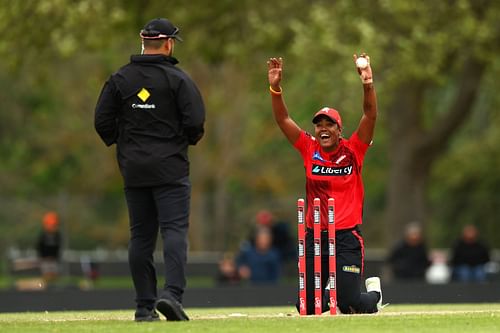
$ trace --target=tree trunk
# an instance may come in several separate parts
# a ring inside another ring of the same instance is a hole
[[[434,88],[428,83],[422,82],[414,82],[408,85],[402,86],[391,106],[388,110],[388,120],[390,137],[389,148],[390,169],[388,189],[388,201],[386,214],[387,230],[386,234],[388,245],[398,240],[402,237],[406,224],[415,221],[421,223],[424,229],[428,218],[427,213],[427,184],[433,163],[440,157],[451,137],[469,117],[480,88],[480,84],[485,68],[485,64],[477,59],[470,58],[465,61],[462,71],[456,79],[457,85],[456,96],[445,113],[434,120],[432,128],[425,130],[422,125],[424,112],[423,105],[425,90]]]
[[[387,222],[388,231],[386,234],[389,239],[387,239],[388,244],[392,244],[400,239],[403,235],[405,226],[411,222],[419,222],[424,226],[427,219],[426,188],[430,171],[428,162],[419,160],[424,157],[418,155],[412,147],[412,144],[401,140],[392,144],[394,154],[391,158],[391,164],[388,191]]]
[[[421,166],[422,161],[416,152],[422,139],[423,133],[420,123],[420,113],[422,108],[424,84],[413,83],[415,84],[405,86],[396,94],[397,98],[389,110],[389,130],[390,136],[389,149],[390,167],[388,193],[387,224],[386,240],[390,245],[400,239],[406,224],[417,221],[424,222],[426,217],[425,192],[425,186],[428,175],[428,169]]]

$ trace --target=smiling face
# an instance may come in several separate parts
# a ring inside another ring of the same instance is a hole
[[[341,129],[336,122],[325,116],[323,116],[314,124],[315,136],[323,150],[327,152],[334,151],[338,146],[342,130]]]

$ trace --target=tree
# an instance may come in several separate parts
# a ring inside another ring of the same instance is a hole
[[[446,150],[450,142],[474,110],[484,74],[499,62],[493,55],[499,49],[500,35],[497,18],[500,13],[500,5],[494,1],[411,2],[397,1],[374,1],[355,5],[347,1],[341,1],[333,5],[318,2],[310,8],[308,23],[295,23],[296,38],[292,48],[303,61],[302,72],[314,72],[316,82],[325,82],[325,87],[333,90],[328,82],[332,77],[341,78],[350,83],[338,70],[339,65],[330,65],[330,71],[320,70],[333,59],[347,59],[349,54],[359,50],[368,52],[372,57],[375,69],[375,82],[379,93],[381,126],[387,125],[387,139],[388,163],[386,205],[386,234],[389,239],[399,239],[406,223],[416,220],[426,224],[428,220],[428,183],[432,168]],[[339,93],[332,92],[332,96],[345,96],[343,102],[351,109],[352,105],[344,101],[354,95],[341,87]],[[312,54],[314,59],[312,63],[306,61]],[[346,66],[346,61],[339,60]]]
[[[459,204],[465,217],[494,221],[496,200],[481,208],[476,205],[489,195],[493,197],[491,185],[478,181],[486,179],[489,167],[496,167],[494,138],[498,138],[493,115],[499,104],[495,89],[500,64],[495,55],[499,49],[498,0],[460,0],[437,2],[323,0],[277,2],[271,11],[256,0],[216,1],[207,6],[204,0],[162,2],[123,0],[99,2],[88,0],[29,0],[25,1],[3,0],[10,5],[0,7],[1,56],[0,95],[5,111],[0,113],[0,209],[0,219],[7,221],[23,220],[13,229],[5,222],[0,238],[9,242],[18,237],[28,237],[45,205],[67,206],[71,224],[72,245],[82,248],[100,245],[125,246],[127,237],[126,210],[122,195],[122,184],[112,149],[102,147],[92,127],[94,105],[103,81],[139,49],[138,32],[146,20],[158,16],[167,16],[180,27],[186,42],[175,47],[181,66],[188,71],[200,85],[208,110],[205,139],[191,150],[193,188],[191,248],[198,250],[222,250],[234,248],[246,235],[245,229],[260,208],[271,208],[290,220],[294,219],[294,201],[304,192],[303,173],[299,157],[283,137],[272,118],[266,81],[266,59],[271,56],[283,56],[285,60],[284,93],[293,118],[308,131],[312,114],[325,104],[340,109],[346,127],[344,133],[348,136],[356,126],[361,113],[361,88],[352,60],[352,53],[368,52],[372,57],[380,114],[373,146],[366,157],[364,176],[366,186],[364,231],[371,239],[370,246],[387,244],[382,238],[397,239],[405,223],[417,219],[425,223],[434,222],[433,231],[445,234]],[[472,164],[449,172],[453,165],[467,160],[466,152],[477,151],[478,166]],[[484,130],[480,137],[468,135],[472,127]],[[489,222],[489,237],[499,227]],[[24,31],[23,38],[12,32]]]
[[[41,217],[46,210],[58,209],[72,239],[81,242],[81,231],[92,233],[85,225],[87,221],[110,221],[91,214],[96,206],[95,198],[100,197],[106,199],[112,195],[113,180],[117,178],[114,161],[106,165],[106,161],[112,161],[112,155],[98,154],[94,148],[97,138],[90,130],[93,116],[91,112],[99,88],[94,81],[110,57],[107,53],[97,57],[91,53],[104,46],[119,49],[111,33],[108,38],[102,38],[104,31],[110,32],[125,20],[125,14],[117,5],[117,1],[99,2],[85,0],[73,1],[62,0],[18,1],[4,0],[0,9],[0,31],[3,37],[0,43],[0,53],[2,60],[0,75],[0,99],[4,101],[3,110],[0,114],[0,151],[2,155],[0,166],[0,220],[5,221],[0,228],[1,247],[13,244],[24,245],[31,244],[34,233],[39,227]],[[111,228],[106,232],[109,223],[101,223],[101,233],[95,238],[105,239]],[[97,165],[100,171],[95,173]]]
[[[404,34],[394,33],[386,48],[403,54],[401,61],[393,67],[396,71],[406,63],[411,67],[409,75],[404,74],[392,85],[396,90],[393,98],[387,109],[388,116],[390,164],[387,209],[388,228],[393,238],[402,234],[405,222],[416,220],[425,223],[429,220],[428,209],[428,182],[433,166],[447,148],[452,138],[470,117],[480,92],[482,80],[487,69],[493,65],[489,56],[499,44],[500,37],[494,17],[500,13],[498,3],[487,1],[460,1],[455,3],[441,3],[430,8],[423,2],[417,5],[405,8],[403,13],[417,21],[418,25],[401,23],[397,29]],[[449,91],[449,100],[435,99],[435,90],[445,91]],[[387,19],[402,14],[395,9]]]

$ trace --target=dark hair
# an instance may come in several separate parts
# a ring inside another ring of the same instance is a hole
[[[144,39],[143,42],[145,48],[152,49],[158,49],[168,40],[166,39]]]

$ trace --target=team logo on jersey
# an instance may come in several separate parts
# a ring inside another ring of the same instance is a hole
[[[345,272],[351,273],[360,274],[361,270],[360,268],[354,265],[350,265],[352,266],[343,266],[342,269]]]
[[[318,160],[322,162],[326,162],[321,156],[319,152],[320,151],[315,151],[313,154],[312,159],[314,160]]]
[[[351,165],[346,166],[342,167],[331,167],[323,166],[312,164],[312,168],[311,172],[313,175],[330,176],[345,176],[350,175],[352,174],[353,166]]]

